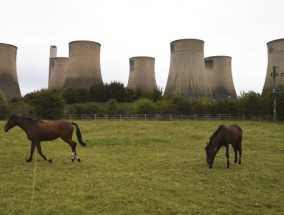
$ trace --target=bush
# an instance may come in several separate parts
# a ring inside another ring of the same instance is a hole
[[[134,113],[137,114],[151,114],[155,113],[155,106],[152,100],[144,98],[140,99],[134,102],[132,106],[133,110]]]

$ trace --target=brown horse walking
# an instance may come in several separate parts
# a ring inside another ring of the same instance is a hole
[[[218,128],[209,139],[209,142],[205,148],[207,157],[207,162],[209,166],[209,168],[212,168],[213,162],[216,155],[219,150],[222,146],[226,147],[227,167],[228,169],[230,164],[229,161],[229,144],[231,144],[233,148],[235,156],[235,158],[234,163],[239,165],[241,164],[242,148],[242,129],[237,125],[231,125],[227,126],[221,125]],[[239,161],[237,157],[237,156],[237,152],[239,152]]]
[[[29,162],[33,160],[32,159],[35,147],[36,147],[39,154],[47,161],[52,162],[52,160],[43,154],[41,148],[41,141],[50,141],[55,139],[60,138],[66,142],[71,146],[72,152],[72,161],[76,160],[80,163],[80,159],[77,155],[76,150],[76,142],[72,140],[73,130],[74,132],[74,125],[76,128],[76,134],[79,142],[82,146],[86,146],[82,139],[82,136],[79,128],[77,124],[72,122],[72,123],[66,120],[58,120],[49,122],[45,122],[36,120],[33,120],[29,118],[24,118],[17,116],[13,115],[9,117],[9,118],[4,128],[4,131],[7,132],[13,127],[18,126],[26,132],[27,137],[31,142],[31,149],[30,156],[28,160],[25,161]]]

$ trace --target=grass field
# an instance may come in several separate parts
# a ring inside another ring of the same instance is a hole
[[[0,131],[0,150],[1,154],[0,175],[0,214],[69,214],[175,214],[265,214],[270,215],[283,213],[281,206],[283,202],[283,162],[284,124],[278,123],[242,121],[237,122],[243,129],[243,158],[241,167],[233,166],[233,153],[230,147],[231,163],[230,169],[226,169],[225,149],[221,149],[214,162],[213,169],[209,169],[206,163],[204,147],[209,137],[220,124],[227,124],[231,122],[205,121],[169,121],[165,122],[149,121],[77,121],[81,129],[84,139],[88,145],[84,148],[77,144],[77,152],[81,159],[81,163],[71,161],[71,149],[67,144],[60,140],[42,143],[43,152],[52,159],[53,163],[45,162],[35,151],[34,160],[30,163],[26,163],[30,150],[30,145],[24,132],[18,127],[11,130],[7,133]],[[1,121],[0,128],[4,127],[5,122]]]

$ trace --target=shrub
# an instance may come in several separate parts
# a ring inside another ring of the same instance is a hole
[[[134,102],[132,106],[133,110],[134,113],[137,114],[153,114],[155,111],[155,107],[153,101],[149,99],[143,98],[141,99],[140,99]]]

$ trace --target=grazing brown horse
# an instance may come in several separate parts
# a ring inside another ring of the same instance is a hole
[[[82,146],[86,146],[82,139],[82,136],[79,128],[77,124],[72,122],[72,123],[66,120],[59,120],[48,122],[39,121],[28,118],[24,118],[17,116],[13,115],[9,117],[9,118],[4,128],[4,131],[7,132],[13,127],[18,126],[26,132],[27,137],[31,142],[31,149],[30,156],[28,160],[25,161],[29,162],[33,160],[32,159],[35,147],[36,147],[39,154],[47,161],[52,162],[52,160],[43,154],[41,148],[41,141],[50,141],[55,139],[60,138],[66,142],[71,146],[72,150],[72,161],[76,160],[80,163],[80,159],[77,155],[76,150],[76,142],[73,141],[72,138],[74,127],[76,127],[76,134],[79,142]]]
[[[235,156],[235,158],[234,163],[239,165],[241,164],[242,148],[242,129],[237,125],[230,125],[228,126],[220,125],[210,138],[205,149],[206,151],[207,158],[207,162],[209,166],[209,168],[212,168],[213,162],[216,155],[219,150],[222,146],[226,147],[227,167],[228,169],[230,164],[229,161],[229,144],[231,144],[233,148]],[[237,156],[237,152],[239,152],[239,161],[237,157]]]

